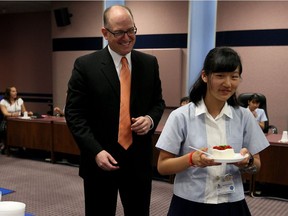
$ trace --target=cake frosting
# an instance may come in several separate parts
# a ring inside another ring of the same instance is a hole
[[[221,159],[229,159],[234,157],[235,155],[234,149],[231,146],[227,145],[222,145],[218,146],[214,146],[212,150],[212,154],[214,158]]]

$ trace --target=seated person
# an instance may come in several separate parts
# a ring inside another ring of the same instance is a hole
[[[63,109],[61,109],[58,107],[54,107],[54,111],[57,117],[58,116],[64,116],[65,114],[65,107],[64,105]],[[66,92],[66,98],[67,96],[67,90]]]
[[[22,116],[20,115],[27,111],[26,110],[23,100],[17,96],[17,91],[16,87],[10,87],[6,88],[3,99],[0,102],[0,106],[2,114],[3,112],[4,117],[15,117]],[[32,116],[33,114],[33,112],[29,111],[28,114],[28,116]]]
[[[59,107],[55,107],[54,110],[54,111],[56,114],[56,116],[64,116],[64,109],[60,109]]]
[[[264,110],[260,108],[259,109],[260,103],[260,98],[258,94],[254,93],[248,100],[248,105],[247,109],[248,109],[252,112],[259,124],[262,130],[264,129],[265,125],[265,121],[267,121],[268,120]]]
[[[3,155],[4,153],[4,142],[3,144],[4,140],[4,134],[1,133],[4,131],[4,127],[2,132],[2,121],[4,117],[1,111],[0,112],[0,151]],[[0,101],[1,101],[3,97],[1,94],[0,97]]]
[[[190,98],[187,96],[183,97],[182,97],[180,101],[180,106],[182,106],[188,104],[190,102]]]
[[[4,119],[4,115],[2,113],[0,108],[0,122]],[[2,97],[4,96],[0,95],[0,101],[4,98]]]
[[[14,87],[9,87],[5,90],[3,98],[0,102],[0,108],[2,113],[4,117],[4,119],[8,117],[17,117],[26,112],[26,109],[24,105],[24,101],[20,98],[17,95],[17,91],[15,87],[13,86]],[[6,148],[4,143],[3,143],[0,148],[1,153],[4,154]],[[31,112],[27,112],[29,116],[33,116],[33,112],[29,111]],[[5,137],[6,135],[5,136],[6,131],[2,131],[2,136]]]

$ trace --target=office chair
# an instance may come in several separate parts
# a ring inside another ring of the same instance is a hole
[[[1,154],[4,154],[5,152],[5,143],[4,145],[5,139],[5,134],[3,130],[2,132],[2,121],[4,120],[4,116],[2,112],[1,111],[0,109],[0,150]],[[4,96],[0,95],[0,101],[4,98],[2,97]]]
[[[259,108],[263,109],[264,110],[267,117],[268,121],[265,122],[265,125],[263,131],[264,133],[268,133],[269,129],[271,132],[271,133],[276,134],[278,133],[278,131],[277,127],[273,125],[269,125],[269,119],[267,109],[267,103],[266,98],[263,94],[259,93],[256,93],[259,95],[260,103]],[[240,106],[247,108],[248,106],[248,102],[249,98],[255,93],[243,93],[238,96],[238,102]]]
[[[4,116],[1,110],[0,111],[0,123],[4,118]],[[2,97],[4,96],[0,95],[0,101],[4,98]]]

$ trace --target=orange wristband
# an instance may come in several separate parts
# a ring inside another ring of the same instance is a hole
[[[194,166],[196,164],[193,164],[193,160],[192,157],[195,152],[196,151],[192,151],[191,153],[190,151],[189,158],[189,164],[190,166]]]

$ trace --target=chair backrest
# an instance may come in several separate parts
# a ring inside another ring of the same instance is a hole
[[[1,110],[0,111],[0,123],[4,118],[4,116]],[[0,95],[0,101],[4,98],[2,97],[4,96]]]
[[[269,119],[267,109],[267,103],[266,98],[263,94],[259,93],[256,94],[259,96],[259,101],[260,103],[259,108],[263,109],[264,110],[267,117],[268,121],[265,122],[265,125],[263,131],[265,133],[267,133],[269,129]],[[255,93],[243,93],[238,96],[238,101],[239,105],[246,108],[247,106],[248,108],[248,102],[249,98]]]

